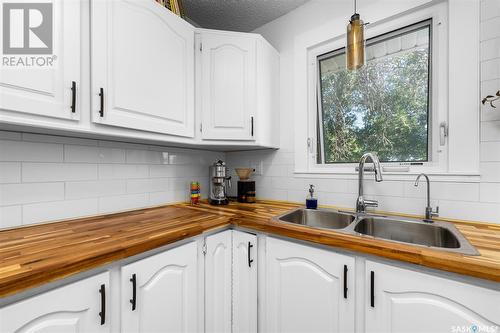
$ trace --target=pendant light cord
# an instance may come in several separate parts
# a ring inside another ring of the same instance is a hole
[[[357,11],[357,0],[354,0],[354,12],[356,15]]]

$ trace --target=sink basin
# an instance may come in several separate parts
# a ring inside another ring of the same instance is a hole
[[[450,250],[461,253],[474,255],[479,254],[467,241],[453,225],[443,222],[438,222],[428,223],[419,221],[405,220],[398,220],[389,218],[377,217],[364,217],[354,227],[355,232],[377,238],[418,245]]]
[[[343,229],[350,225],[355,219],[355,215],[329,210],[317,210],[303,209],[301,208],[277,217],[278,221],[310,226],[318,228],[335,229]]]

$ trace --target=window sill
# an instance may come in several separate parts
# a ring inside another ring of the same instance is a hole
[[[432,182],[451,182],[480,183],[480,173],[439,172],[425,172],[430,178]],[[294,176],[298,178],[323,178],[346,179],[358,179],[358,172],[350,171],[317,170],[294,170]],[[383,174],[384,180],[397,181],[414,181],[415,179],[421,172],[417,171],[410,171],[408,172],[384,172]],[[374,174],[372,172],[364,171],[366,175]]]

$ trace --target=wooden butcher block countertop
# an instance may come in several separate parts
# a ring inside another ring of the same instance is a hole
[[[29,226],[16,229],[0,231],[0,297],[11,295],[91,269],[215,229],[234,226],[355,251],[447,271],[500,282],[500,225],[464,222],[454,222],[456,226],[476,249],[480,252],[481,256],[469,256],[341,233],[335,231],[315,229],[299,225],[273,222],[272,217],[298,207],[296,204],[277,202],[264,201],[253,204],[244,204],[232,203],[228,206],[218,207],[202,204],[195,207],[184,204],[180,204],[74,220]]]

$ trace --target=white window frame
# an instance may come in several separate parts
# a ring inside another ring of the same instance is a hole
[[[446,181],[463,180],[478,182],[479,178],[477,156],[472,156],[472,163],[463,162],[464,158],[459,159],[455,157],[450,166],[450,137],[446,137],[443,146],[440,141],[440,124],[445,123],[447,127],[458,122],[452,117],[461,117],[460,111],[450,117],[449,104],[456,94],[449,91],[449,82],[452,78],[449,51],[458,49],[459,45],[451,45],[448,20],[450,13],[456,16],[456,21],[471,8],[450,8],[451,3],[437,3],[386,18],[367,26],[365,35],[367,39],[397,30],[432,18],[432,55],[431,66],[430,135],[431,145],[429,153],[430,160],[422,165],[410,165],[403,163],[383,163],[387,178],[407,180],[422,172],[441,177],[445,177]],[[357,163],[335,164],[317,164],[317,125],[318,117],[317,104],[318,56],[345,47],[345,33],[332,38],[321,40],[321,36],[310,42],[306,41],[307,35],[295,40],[295,53],[299,55],[295,58],[295,91],[297,95],[295,99],[295,120],[296,140],[303,140],[295,143],[295,175],[305,177],[327,175],[336,175],[342,178],[355,178]],[[472,132],[471,139],[467,148],[471,151],[479,151],[479,135]],[[467,89],[474,85],[479,89],[479,80],[468,83]],[[465,43],[476,42],[475,37],[469,34]],[[458,30],[453,32],[453,39],[464,32]],[[455,141],[451,150],[454,154],[459,145]],[[477,22],[472,22],[473,28],[471,34],[479,27]],[[464,58],[468,56],[467,60],[475,60],[474,55],[465,54]],[[464,126],[462,118],[462,124],[453,128],[462,131]],[[459,26],[458,22],[454,22],[453,28]],[[479,118],[469,116],[469,121]],[[306,108],[306,116],[303,115],[303,108]],[[470,91],[473,99],[475,91]],[[304,69],[304,60],[308,62]],[[472,71],[471,77],[477,72]],[[479,52],[479,44],[476,51]],[[466,89],[460,86],[456,88]],[[303,124],[307,119],[307,125]]]

